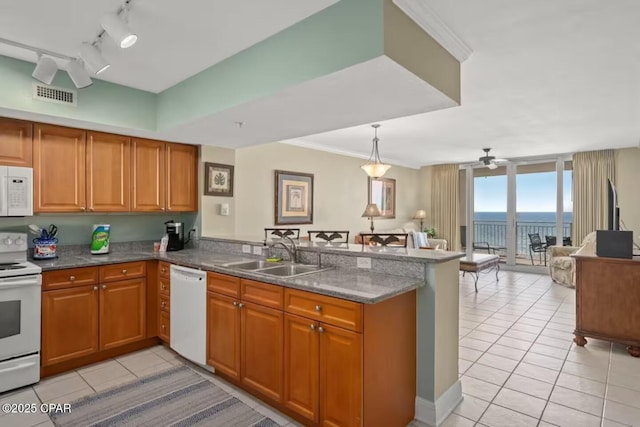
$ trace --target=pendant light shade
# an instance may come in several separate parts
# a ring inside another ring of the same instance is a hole
[[[120,48],[128,48],[134,45],[137,40],[137,35],[131,31],[126,23],[122,20],[118,14],[114,13],[108,13],[103,16],[101,20],[101,26]]]
[[[88,73],[85,69],[81,62],[76,60],[70,61],[67,65],[67,72],[76,87],[80,89],[85,88],[92,85],[92,81]]]
[[[82,43],[80,50],[80,55],[83,60],[89,69],[96,74],[98,74],[106,70],[110,65],[103,56],[96,46],[85,42],[86,43]]]
[[[38,55],[38,60],[35,68],[31,76],[38,80],[47,85],[51,84],[57,72],[58,68],[56,62],[51,58]]]
[[[377,136],[377,129],[381,126],[378,124],[373,124],[372,126],[374,129],[375,135],[373,141],[373,145],[371,155],[367,163],[361,167],[369,177],[374,178],[379,178],[383,176],[391,167],[391,165],[385,164],[381,161],[378,150],[378,144],[379,140]]]

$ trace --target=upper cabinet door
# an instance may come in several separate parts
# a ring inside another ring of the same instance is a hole
[[[31,167],[33,163],[32,154],[32,123],[19,120],[4,118],[0,118],[0,165],[10,166]]]
[[[85,156],[86,132],[82,130],[41,124],[36,124],[34,129],[33,148],[34,183],[34,212],[82,212],[86,211],[85,194]]]
[[[198,211],[198,184],[197,180],[198,174],[198,147],[190,145],[167,143],[167,157],[166,161],[167,169],[167,211]]]
[[[130,210],[130,165],[131,153],[129,137],[95,132],[87,132],[87,148],[86,163],[87,185],[87,210],[91,212],[121,212]]]
[[[165,142],[134,138],[132,140],[132,165],[131,165],[133,189],[131,211],[145,211],[156,212],[165,210]]]

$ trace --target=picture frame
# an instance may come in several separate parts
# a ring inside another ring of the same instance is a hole
[[[275,170],[275,217],[274,221],[275,225],[313,224],[313,196],[314,174],[303,173],[279,170]]]
[[[368,203],[374,203],[378,206],[380,213],[380,218],[394,219],[396,216],[396,180],[389,178],[368,178]]]
[[[230,165],[205,162],[205,171],[204,194],[208,196],[229,197],[233,197],[234,177],[234,166]]]

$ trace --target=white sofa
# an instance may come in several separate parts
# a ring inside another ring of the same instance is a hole
[[[375,229],[374,233],[387,233],[408,234],[407,248],[414,248],[414,237],[413,233],[419,231],[418,227],[412,222],[408,222],[400,228],[390,229]],[[428,238],[428,247],[434,249],[447,250],[448,245],[446,239]],[[363,231],[360,233],[370,233],[370,231]],[[356,243],[359,243],[357,235],[356,237]]]

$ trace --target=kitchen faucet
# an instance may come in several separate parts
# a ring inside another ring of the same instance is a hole
[[[289,237],[285,236],[279,241],[271,245],[272,250],[277,246],[281,246],[285,249],[289,256],[290,260],[295,263],[298,263],[297,251],[297,247],[295,241]],[[285,240],[289,242],[290,246],[287,245],[282,241]]]

